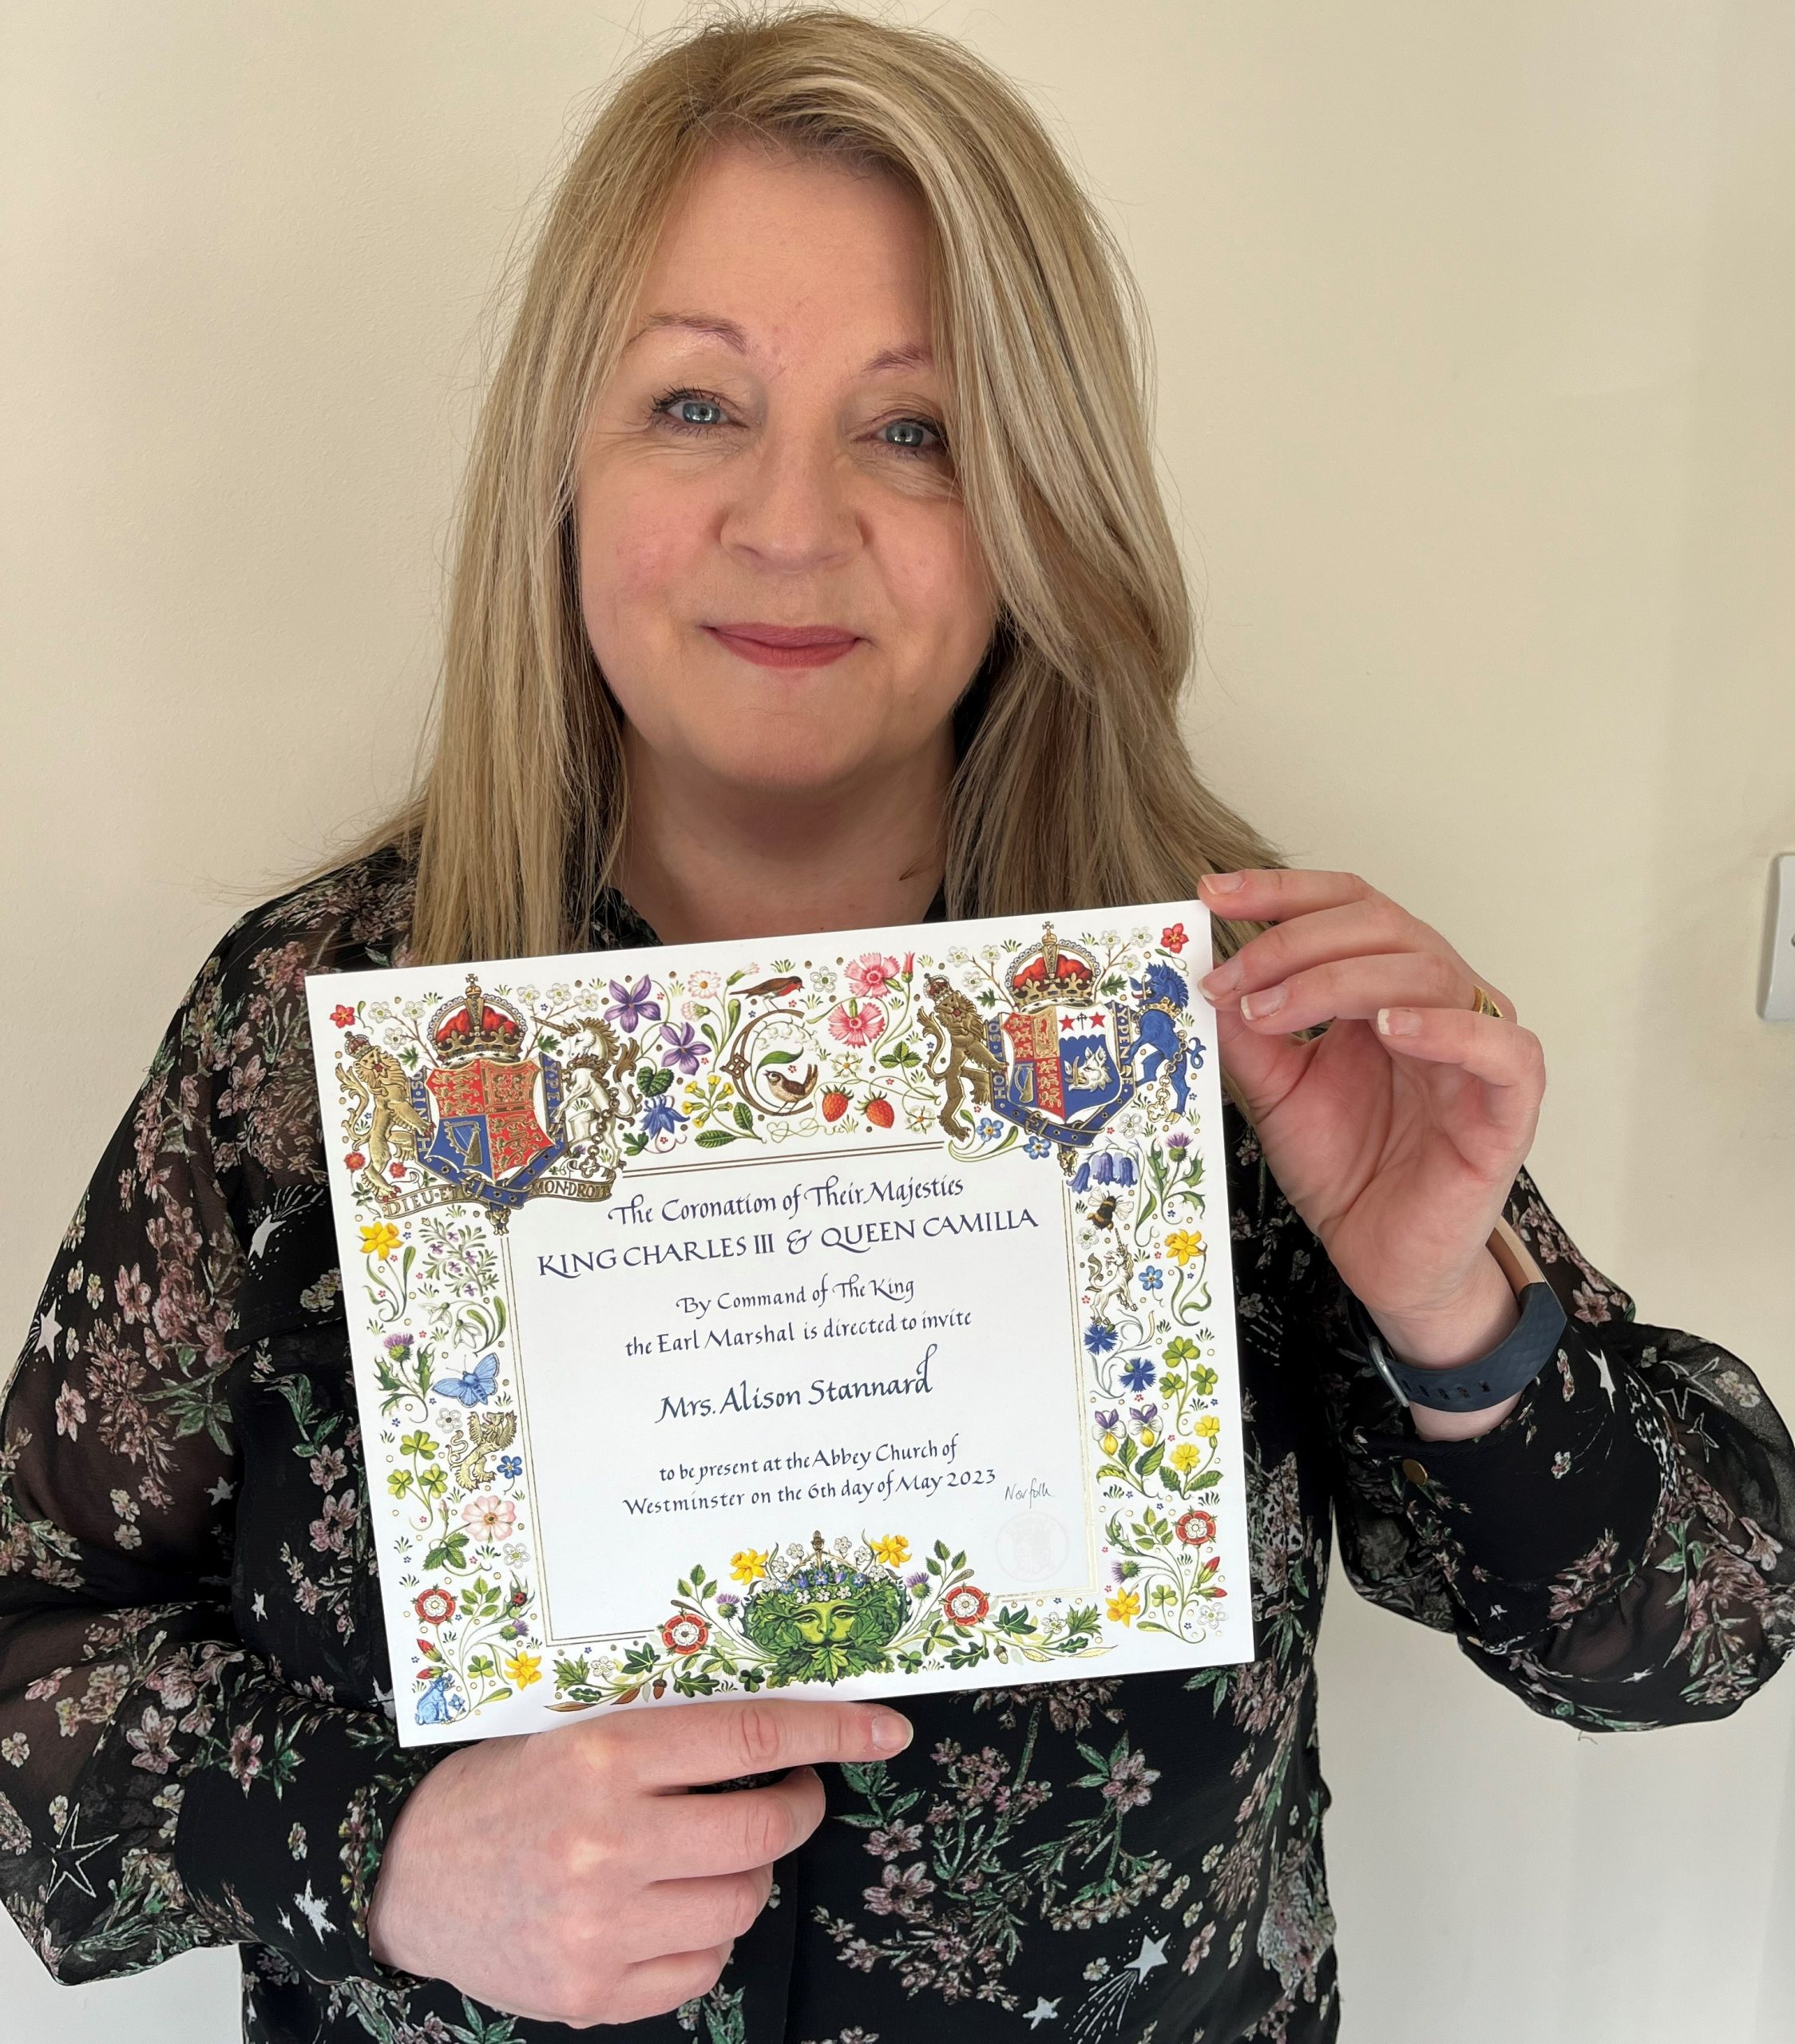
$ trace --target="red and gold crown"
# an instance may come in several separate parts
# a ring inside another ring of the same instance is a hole
[[[1026,1009],[1057,1003],[1088,1004],[1095,1000],[1098,969],[1094,957],[1079,945],[1060,942],[1050,924],[1044,924],[1042,942],[1020,954],[1009,972],[1008,984],[1017,1007]]]
[[[520,1056],[525,1028],[522,1016],[505,1000],[484,995],[474,975],[469,975],[464,997],[444,1004],[431,1020],[428,1036],[438,1061],[451,1064],[477,1056],[512,1060]]]

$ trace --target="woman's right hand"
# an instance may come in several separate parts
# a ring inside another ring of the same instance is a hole
[[[768,1900],[774,1861],[798,1847],[822,1819],[825,1794],[811,1762],[886,1760],[909,1743],[912,1727],[898,1713],[876,1705],[754,1697],[622,1714],[544,1733],[493,1738],[450,1753],[406,1797],[385,1847],[369,1916],[370,1948],[378,1962],[450,1985],[503,2012],[581,2027],[628,2022],[668,2011],[714,1986],[733,1946]],[[771,1786],[689,1795],[691,1788],[778,1769],[792,1769]]]

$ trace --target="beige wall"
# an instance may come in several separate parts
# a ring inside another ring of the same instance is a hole
[[[1795,836],[1795,13],[1786,6],[1355,0],[1351,6],[1146,0],[913,0],[898,12],[965,37],[1036,93],[1131,248],[1157,324],[1163,469],[1206,598],[1207,655],[1191,737],[1217,782],[1306,862],[1356,867],[1438,925],[1516,997],[1546,1041],[1552,1077],[1534,1166],[1565,1222],[1654,1320],[1711,1334],[1752,1361],[1795,1412],[1795,1034],[1752,1013],[1764,869]],[[227,921],[399,783],[430,672],[446,509],[480,373],[479,309],[515,220],[628,38],[591,0],[6,2],[0,10],[1,662],[0,918],[13,1022],[2,1305],[19,1332],[68,1213],[188,976]],[[1535,1719],[1434,1636],[1364,1606],[1337,1578],[1322,1650],[1324,1752],[1337,1798],[1329,1832],[1351,2044],[1767,2044],[1795,2035],[1795,1676],[1720,1726],[1595,1741]],[[124,1983],[62,1993],[0,1931],[0,2006],[25,2034],[161,2044],[235,2035],[233,1963],[206,1954]],[[677,12],[656,3],[627,13],[652,31]],[[47,1004],[66,1050],[42,1048]]]

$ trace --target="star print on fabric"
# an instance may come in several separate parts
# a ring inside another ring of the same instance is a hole
[[[53,1872],[44,1893],[46,1903],[65,1883],[96,1899],[97,1893],[85,1871],[88,1861],[117,1840],[118,1833],[83,1842],[77,1836],[81,1810],[77,1804],[69,1809],[50,1856]]]
[[[61,1329],[61,1325],[56,1312],[53,1299],[46,1308],[41,1317],[34,1353],[43,1353],[54,1357],[56,1340]]]
[[[206,1493],[213,1503],[220,1503],[228,1501],[234,1494],[234,1486],[221,1477]]]
[[[252,1599],[252,1609],[254,1618],[259,1621],[266,1619],[265,1593],[257,1592]]]
[[[1038,2028],[1044,2022],[1057,2019],[1058,2000],[1040,1997],[1035,2007],[1026,2013],[1025,2019],[1028,2022],[1032,2029]]]
[[[295,1905],[306,1918],[321,1942],[331,1925],[327,1904],[324,1899],[314,1895],[312,1884],[309,1878],[303,1895],[295,1893],[292,1899]]]
[[[1138,1979],[1143,1980],[1148,1972],[1166,1963],[1165,1941],[1147,1939],[1143,1933],[1140,1951],[1134,1959],[1129,1962],[1129,1968],[1135,1973]]]
[[[1616,1388],[1607,1358],[1602,1350],[1592,1348],[1591,1353],[1598,1370],[1600,1387],[1607,1394],[1611,1409],[1615,1405]]]

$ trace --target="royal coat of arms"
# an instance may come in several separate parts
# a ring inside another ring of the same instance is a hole
[[[1012,1004],[1006,1013],[987,1018],[985,1036],[994,1065],[993,1109],[1028,1132],[1071,1148],[1088,1144],[1144,1084],[1163,1077],[1171,1086],[1177,1112],[1185,1110],[1189,1073],[1201,1068],[1201,1040],[1181,1025],[1187,1019],[1188,987],[1183,976],[1159,961],[1126,982],[1131,1000],[1104,1000],[1099,993],[1099,964],[1086,949],[1059,940],[1048,923],[1040,943],[1020,953],[1008,971],[1006,984]]]
[[[525,1055],[530,1030],[517,1008],[485,992],[470,973],[463,995],[440,1006],[420,1034],[422,1056],[411,1071],[388,1050],[352,1028],[343,1037],[339,1071],[350,1111],[345,1134],[359,1146],[352,1167],[386,1212],[407,1212],[452,1198],[477,1200],[498,1220],[518,1208],[567,1151],[568,1075],[555,1056],[544,1049]],[[403,1182],[412,1171],[419,1176],[409,1189]]]

